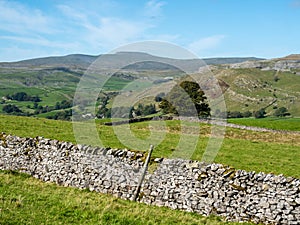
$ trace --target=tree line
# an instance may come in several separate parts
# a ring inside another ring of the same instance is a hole
[[[216,111],[214,115],[217,117],[224,118],[246,118],[253,117],[258,119],[261,118],[265,118],[267,114],[264,108],[262,108],[260,109],[252,112],[248,111],[243,112],[237,111],[233,111],[221,112],[218,110]],[[281,108],[277,108],[273,114],[273,116],[278,117],[284,117],[289,116],[291,115],[286,107],[279,107]]]
[[[11,100],[22,101],[26,101],[39,102],[42,100],[37,96],[32,96],[28,94],[25,92],[17,92],[17,93],[9,95],[10,94],[5,95],[6,99]]]
[[[97,112],[96,115],[97,118],[132,118],[140,116],[145,116],[153,114],[157,112],[156,107],[154,104],[145,105],[141,103],[139,103],[137,107],[131,106],[127,107],[127,106],[116,107],[112,108],[100,107]]]
[[[262,118],[266,117],[266,113],[265,108],[263,108],[253,112],[248,111],[244,112],[236,111],[232,111],[222,112],[218,110],[212,114],[211,110],[204,92],[197,83],[192,80],[185,80],[177,83],[168,94],[162,93],[157,94],[154,99],[155,104],[147,104],[140,103],[136,106],[121,106],[112,108],[108,107],[109,101],[117,95],[117,93],[110,94],[102,93],[102,96],[97,99],[98,103],[98,108],[95,113],[97,118],[132,118],[142,116],[146,116],[157,113],[159,111],[163,114],[170,114],[182,116],[196,116],[200,118],[218,117],[223,118],[245,118],[249,117]],[[34,102],[33,106],[29,105],[26,108],[34,109],[34,113],[24,112],[14,104],[5,104],[2,109],[4,113],[29,116],[50,112],[56,110],[62,110],[60,111],[48,116],[49,119],[54,119],[71,120],[73,103],[71,100],[63,100],[57,103],[53,106],[42,106],[37,103],[41,101],[38,96],[31,96],[22,91],[14,94],[5,96],[7,99],[11,99],[19,101],[32,101]],[[285,107],[276,108],[276,109],[273,115],[277,117],[283,117],[291,115]],[[160,110],[156,108],[158,106]]]
[[[2,109],[2,111],[8,114],[26,116],[32,116],[57,110],[65,109],[67,109],[59,112],[57,112],[53,115],[46,117],[50,119],[55,119],[70,120],[70,119],[72,115],[72,110],[73,102],[70,100],[63,100],[59,102],[58,102],[53,106],[47,106],[49,105],[44,106],[40,105],[36,102],[34,102],[33,106],[27,105],[28,110],[29,109],[34,109],[34,111],[32,112],[24,111],[22,110],[17,106],[13,104],[5,104]]]

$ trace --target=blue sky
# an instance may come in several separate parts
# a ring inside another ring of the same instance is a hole
[[[13,61],[38,57],[57,55],[64,55],[76,53],[98,55],[109,51],[122,45],[138,41],[149,40],[167,41],[188,49],[201,58],[210,57],[231,57],[252,56],[268,58],[279,57],[294,53],[300,53],[300,0],[188,0],[150,0],[146,1],[136,0],[34,0],[20,1],[0,0],[0,61]]]

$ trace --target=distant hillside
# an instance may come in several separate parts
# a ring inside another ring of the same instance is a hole
[[[300,60],[300,54],[292,54],[281,58],[277,58],[280,60]]]
[[[246,61],[255,61],[263,59],[253,57],[221,58],[206,58],[202,60],[196,59],[181,60],[179,59],[172,59],[154,56],[146,53],[134,52],[119,52],[115,54],[110,54],[100,55],[104,60],[109,61],[114,65],[120,60],[139,61],[147,61],[158,62],[163,61],[167,63],[190,67],[198,66],[203,64],[203,61],[208,65],[228,64],[245,62]],[[0,63],[0,67],[6,67],[10,68],[17,67],[55,67],[59,66],[72,67],[76,66],[77,67],[86,68],[100,56],[95,56],[79,54],[71,54],[73,55],[61,56],[56,56],[40,58],[32,59],[9,63],[5,62]],[[161,64],[157,64],[158,69],[155,67],[155,63],[151,63],[151,69],[156,70],[161,69]],[[149,69],[149,65],[144,64],[146,68],[141,67],[141,65],[138,65],[139,69]],[[169,68],[165,67],[164,69],[175,69],[171,67]],[[137,69],[131,66],[130,69]]]
[[[0,62],[0,67],[38,67],[45,66],[52,67],[65,65],[63,66],[75,66],[87,68],[96,58],[97,60],[97,56],[86,55],[80,54],[71,54],[73,55],[61,56],[56,56],[40,58],[31,59],[15,62],[5,63],[7,62],[1,63]]]
[[[287,71],[265,70],[258,68],[229,68],[225,69],[215,67],[213,72],[217,78],[227,84],[226,91],[224,92],[227,108],[230,111],[239,111],[244,112],[248,111],[252,112],[264,108],[269,115],[273,115],[276,109],[280,107],[286,107],[293,116],[300,116],[300,76],[293,72]]]
[[[242,61],[244,62],[230,64],[231,69],[232,68],[258,68],[264,70],[274,70],[291,71],[296,73],[300,73],[300,54],[292,54],[287,56],[279,58],[270,59],[266,60],[252,61]]]
[[[119,63],[121,65],[126,65],[106,83],[104,87],[105,91],[113,92],[123,90],[124,87],[134,80],[136,82],[134,86],[140,90],[144,90],[154,84],[158,84],[162,82],[166,85],[173,80],[182,75],[182,70],[198,71],[199,67],[208,64],[218,79],[224,93],[228,111],[255,111],[265,107],[267,112],[270,116],[276,108],[285,106],[293,116],[300,116],[300,78],[299,74],[300,70],[300,60],[297,60],[299,55],[292,55],[280,58],[268,60],[264,60],[252,57],[242,58],[214,58],[204,59],[205,64],[200,59],[193,59],[185,60],[165,58],[137,52],[120,52],[115,54],[100,55],[105,63],[101,65],[108,68],[117,67]],[[0,63],[0,114],[5,105],[12,104],[17,106],[24,112],[33,113],[40,108],[46,112],[51,107],[61,108],[59,110],[65,110],[60,107],[56,107],[57,101],[62,105],[64,100],[72,101],[77,85],[88,66],[96,60],[97,56],[77,54],[73,55],[33,59],[9,63]],[[33,102],[21,102],[7,99],[6,95],[12,95],[19,92],[25,92],[31,96],[38,96],[41,100],[38,105]],[[40,116],[45,116],[52,112],[48,112],[37,115]],[[137,77],[144,78],[138,81]]]
[[[231,58],[207,58],[203,59],[206,63],[206,64],[210,65],[227,64],[239,63],[247,61],[255,61],[266,60],[262,58],[250,57],[233,57]]]

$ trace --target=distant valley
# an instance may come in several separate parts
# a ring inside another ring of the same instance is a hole
[[[207,65],[219,81],[225,95],[227,110],[233,112],[252,112],[264,108],[268,115],[272,115],[277,108],[285,106],[293,117],[300,117],[300,55],[291,55],[286,57],[274,59],[264,59],[252,57],[242,58],[210,58],[201,60],[197,59],[184,60],[163,58],[144,53],[123,52],[114,54],[100,56],[105,58],[108,63],[104,65],[109,68],[125,59],[135,60],[139,63],[129,65],[111,77],[104,87],[105,91],[111,93],[120,91],[128,84],[137,78],[144,77],[141,88],[146,88],[148,84],[162,81],[167,83],[169,78],[178,79],[184,72],[172,65],[178,65],[182,68],[195,68]],[[73,96],[78,83],[85,72],[99,56],[93,56],[76,54],[65,56],[33,59],[16,62],[0,62],[0,112],[4,114],[3,107],[9,104],[17,106],[24,114],[50,118],[60,112],[64,113],[72,108]],[[21,101],[8,97],[21,92],[25,93],[29,96],[39,97],[40,101],[35,102],[28,99]],[[167,63],[159,63],[162,61]]]

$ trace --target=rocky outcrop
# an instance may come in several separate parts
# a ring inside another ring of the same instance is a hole
[[[203,215],[213,214],[222,216],[228,221],[252,221],[257,223],[276,224],[299,224],[300,218],[300,180],[295,178],[262,173],[249,172],[241,170],[236,170],[230,167],[219,164],[206,164],[201,162],[177,159],[156,159],[151,162],[157,164],[157,169],[152,173],[147,174],[141,188],[138,201],[148,204],[168,207],[181,210],[196,212]],[[23,138],[4,134],[0,134],[0,170],[17,170],[31,175],[44,181],[55,182],[60,185],[84,188],[103,193],[108,193],[124,199],[132,199],[138,183],[145,157],[143,153],[125,150],[85,146],[38,137],[34,138]]]
[[[271,60],[267,60],[253,61],[248,61],[240,63],[230,64],[229,67],[232,68],[256,68],[264,70],[272,70],[289,71],[297,69],[300,69],[300,60],[280,59],[275,59]]]

